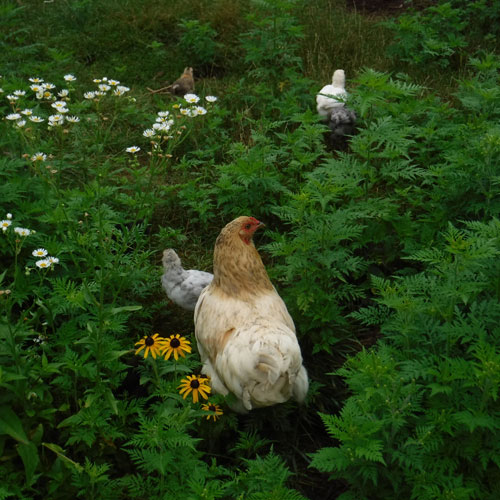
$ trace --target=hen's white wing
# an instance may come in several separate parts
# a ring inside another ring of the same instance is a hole
[[[207,287],[200,296],[195,311],[195,332],[205,374],[210,376],[213,391],[224,394],[232,393],[239,399],[238,411],[247,411],[255,407],[267,406],[285,401],[292,397],[300,401],[304,400],[308,386],[307,375],[302,363],[302,357],[295,333],[293,322],[280,296],[274,291],[262,295],[252,301],[244,301],[227,296]]]

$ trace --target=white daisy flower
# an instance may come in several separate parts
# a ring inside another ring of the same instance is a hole
[[[102,79],[105,83],[106,81],[107,83],[108,79],[107,77],[103,77]]]
[[[47,156],[45,153],[41,152],[38,152],[31,156],[31,161],[35,162],[36,161],[46,161]]]
[[[12,114],[8,114],[5,118],[8,120],[19,120],[21,117],[22,116],[18,113],[10,113]]]
[[[43,95],[44,97],[43,91],[38,92],[36,94],[36,98],[40,100],[41,99],[43,99]]]
[[[25,120],[21,120],[16,122],[16,126],[19,128],[23,128],[26,124],[26,121]]]
[[[56,257],[49,256],[48,258],[47,256],[47,260],[48,260],[50,264],[57,264],[59,263],[59,259]]]
[[[95,96],[100,97],[105,96],[106,94],[106,92],[102,91],[95,91]]]
[[[126,152],[131,153],[138,153],[136,152],[140,151],[140,147],[135,146],[131,146],[131,147],[126,148]]]
[[[120,82],[116,80],[112,79],[111,78],[108,82],[108,84],[112,86],[116,86],[120,84]]]
[[[12,95],[10,94],[5,97],[10,101],[16,101],[20,98],[18,96]]]
[[[95,92],[85,92],[84,94],[84,98],[87,99],[94,99],[95,97]]]
[[[36,262],[36,266],[42,269],[47,268],[49,268],[51,265],[50,261],[47,259],[41,259],[43,260],[39,260]]]
[[[43,83],[42,86],[45,90],[50,90],[55,88],[55,85],[51,83],[47,82],[48,83]]]
[[[29,81],[36,84],[37,83],[41,83],[45,80],[43,78],[35,77],[31,77],[30,76]]]
[[[218,98],[215,96],[210,95],[205,97],[206,101],[210,103],[216,102]]]
[[[189,93],[184,95],[184,99],[189,103],[196,103],[199,101],[199,97],[195,94]]]
[[[125,86],[117,86],[117,90],[123,93],[130,91],[130,88]]]
[[[67,105],[65,101],[56,101],[50,105],[52,107],[62,112],[61,110],[66,108]]]
[[[55,114],[57,115],[53,115],[49,116],[48,121],[49,119],[49,126],[57,126],[62,125],[62,124],[64,121],[64,116],[61,114]]]
[[[96,83],[101,83],[102,81],[102,79],[94,79],[93,82]]]
[[[109,85],[105,84],[99,84],[98,86],[99,90],[103,92],[107,92],[111,87]]]
[[[42,94],[43,98],[47,99],[48,100],[52,99],[53,98],[53,94],[52,93],[48,91],[44,91]]]
[[[160,117],[163,117],[164,118],[169,116],[170,112],[168,111],[160,111],[156,114]]]
[[[64,74],[64,80],[69,82],[74,81],[78,80],[77,79],[74,75],[70,74],[66,74],[65,76]]]
[[[190,110],[186,108],[181,108],[180,111],[181,114],[185,116],[189,115],[190,114]]]
[[[45,121],[43,118],[36,116],[31,116],[30,115],[29,120],[36,123],[41,123]]]
[[[170,126],[168,124],[164,123],[158,123],[154,124],[153,126],[156,131],[167,132],[170,128]],[[155,127],[154,125],[155,125],[157,126]]]
[[[58,92],[58,96],[62,98],[67,97],[69,94],[69,90],[67,89],[62,89],[60,90],[62,91]]]
[[[28,229],[19,227],[15,227],[14,230],[15,233],[20,235],[21,236],[29,236],[31,233],[32,232]]]
[[[33,110],[31,109],[25,108],[27,109],[22,110],[21,113],[22,114],[26,116],[31,116],[33,114]]]
[[[46,249],[42,248],[37,248],[39,249],[33,250],[32,255],[35,257],[43,257],[47,256],[48,253]]]
[[[80,118],[76,116],[68,116],[67,118],[66,116],[66,121],[72,123],[76,123],[80,122]]]
[[[11,218],[12,220],[12,216],[13,217],[11,213],[7,213],[6,216],[6,218],[10,220]]]
[[[27,93],[23,90],[15,90],[13,93],[14,95],[19,97],[27,95],[25,94]]]
[[[198,106],[193,109],[195,115],[203,115],[207,113],[207,111],[204,107],[200,106]]]
[[[152,129],[147,129],[143,132],[143,136],[149,138],[149,137],[153,137],[155,135],[155,131]]]
[[[12,223],[12,221],[10,220],[2,220],[1,222],[0,220],[0,225],[1,229],[5,232],[7,229]]]

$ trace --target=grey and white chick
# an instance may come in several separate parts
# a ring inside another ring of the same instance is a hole
[[[202,290],[212,282],[213,274],[204,271],[196,270],[186,270],[182,267],[180,258],[173,249],[165,249],[163,253],[162,264],[163,262],[164,273],[161,278],[162,286],[169,298],[176,304],[184,309],[194,311],[199,296]]]

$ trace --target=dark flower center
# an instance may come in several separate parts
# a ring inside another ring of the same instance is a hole
[[[217,409],[216,409],[215,405],[209,405],[209,410],[215,412],[216,412]]]
[[[174,348],[174,349],[179,347],[180,346],[180,342],[179,339],[175,338],[174,338],[170,340],[170,347]]]
[[[147,346],[151,346],[154,345],[155,341],[153,338],[154,337],[148,336],[145,341],[145,345]]]
[[[200,385],[199,381],[195,379],[190,382],[190,387],[193,389],[197,389],[201,386]]]

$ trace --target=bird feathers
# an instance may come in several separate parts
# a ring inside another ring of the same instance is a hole
[[[168,297],[175,303],[181,307],[188,310],[194,310],[197,301],[201,292],[213,279],[213,275],[207,272],[195,270],[186,270],[182,267],[180,258],[173,249],[166,249],[163,253],[162,264],[163,262],[164,273],[161,279],[162,285]]]
[[[224,227],[217,239],[214,251],[214,280],[201,294],[196,307],[194,316],[196,337],[203,364],[203,370],[211,379],[214,392],[234,394],[239,402],[234,406],[237,411],[245,411],[286,401],[291,397],[301,401],[305,398],[308,385],[306,372],[302,364],[302,357],[295,333],[295,327],[283,301],[270,281],[261,259],[252,241],[253,232],[262,224],[252,218],[239,217]]]
[[[345,89],[345,74],[343,70],[340,69],[335,71],[332,77],[332,84],[325,85],[319,92],[316,97],[317,106],[317,110],[320,115],[325,117],[329,115],[333,109],[344,106],[344,101],[347,99],[348,95]]]

